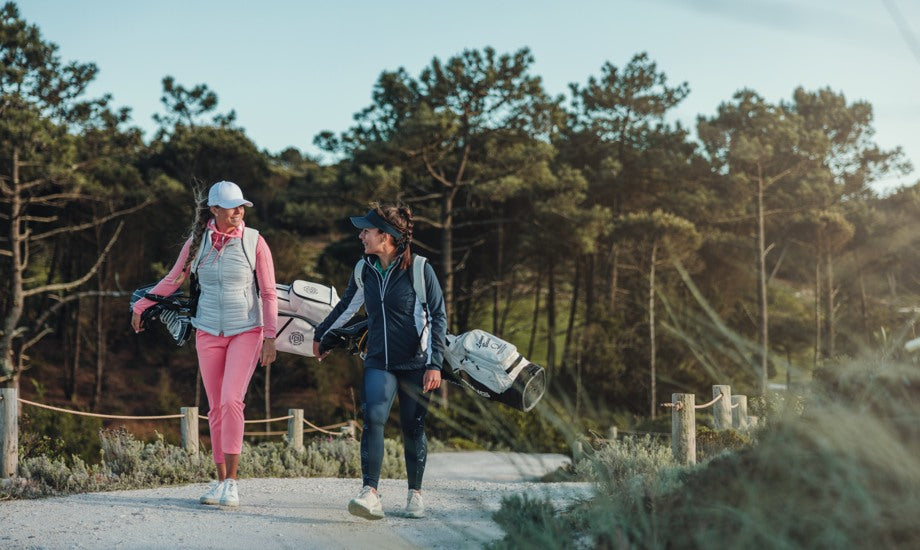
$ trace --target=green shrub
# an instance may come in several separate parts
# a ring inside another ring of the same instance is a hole
[[[30,407],[22,413],[20,420],[20,430],[19,453],[21,457],[35,457],[44,456],[54,459],[70,460],[71,456],[76,456],[89,463],[98,462],[101,447],[98,433],[102,426],[101,420],[97,418],[61,413],[45,409]]]
[[[565,516],[560,517],[551,502],[543,499],[534,499],[525,495],[515,495],[503,498],[500,509],[493,514],[493,518],[499,526],[505,530],[506,534],[504,538],[487,546],[496,550],[527,548],[541,548],[564,549],[575,548],[575,542],[572,537],[572,526]]]
[[[575,470],[578,478],[598,482],[600,491],[606,494],[620,493],[629,484],[640,478],[645,479],[654,479],[657,474],[664,469],[676,467],[668,441],[663,441],[648,435],[639,437],[629,436],[605,443],[591,455],[575,463]]]
[[[715,456],[724,451],[737,451],[752,444],[752,438],[750,433],[732,429],[716,431],[704,426],[698,426],[696,437],[697,459],[702,461]]]

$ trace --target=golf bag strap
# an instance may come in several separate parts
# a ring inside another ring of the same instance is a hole
[[[354,270],[354,278],[357,285],[358,290],[363,292],[363,286],[364,288],[363,279],[363,269],[366,262],[362,257],[356,264]]]
[[[423,307],[427,310],[427,295],[425,275],[425,263],[428,261],[426,257],[418,255],[413,255],[412,278],[413,286],[419,300]]]
[[[419,299],[420,303],[427,307],[427,293],[425,281],[425,264],[428,258],[418,255],[413,255],[413,263],[411,276],[414,290]],[[366,262],[362,257],[355,265],[353,276],[359,290],[363,291],[363,269]]]

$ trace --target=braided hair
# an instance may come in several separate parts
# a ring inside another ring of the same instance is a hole
[[[187,275],[191,264],[197,256],[202,244],[202,239],[208,224],[212,216],[210,208],[207,204],[207,198],[200,186],[193,187],[193,195],[195,203],[194,218],[189,228],[186,240],[191,240],[189,253],[182,271],[181,271],[177,282],[181,283]]]
[[[413,231],[414,223],[411,209],[407,205],[401,204],[385,204],[375,203],[371,205],[375,212],[401,233],[403,235],[398,239],[394,239],[398,254],[400,258],[398,266],[402,269],[408,269],[412,262],[411,243],[413,235]]]

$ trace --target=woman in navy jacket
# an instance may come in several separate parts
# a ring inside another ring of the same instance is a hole
[[[353,274],[340,302],[314,332],[314,355],[321,360],[328,352],[321,352],[320,341],[326,332],[344,325],[364,306],[368,319],[368,333],[362,387],[362,410],[364,422],[361,440],[363,487],[361,493],[349,502],[348,512],[369,519],[381,519],[385,514],[377,491],[384,450],[384,428],[394,397],[398,394],[409,490],[406,511],[407,517],[424,517],[425,510],[421,494],[421,484],[427,456],[427,445],[424,427],[430,392],[439,388],[446,334],[446,320],[442,290],[431,266],[426,261],[424,269],[426,301],[422,304],[413,287],[411,242],[413,224],[411,211],[405,206],[377,205],[364,216],[351,217],[351,223],[360,229],[359,238],[363,242],[365,255],[359,263],[361,286]]]

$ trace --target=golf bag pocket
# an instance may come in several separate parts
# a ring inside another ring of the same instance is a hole
[[[283,313],[279,311],[278,318],[278,326],[275,343],[276,351],[290,353],[309,357],[313,357],[313,348],[314,326],[305,318],[295,314]]]
[[[292,284],[276,284],[278,307],[277,331],[275,344],[277,351],[313,357],[313,340],[315,327],[330,313],[339,300],[336,290],[332,287],[296,279]]]
[[[335,288],[316,283],[300,280],[295,280],[289,285],[276,285],[278,295],[279,311],[289,311],[300,315],[317,324],[322,321],[339,301]]]

